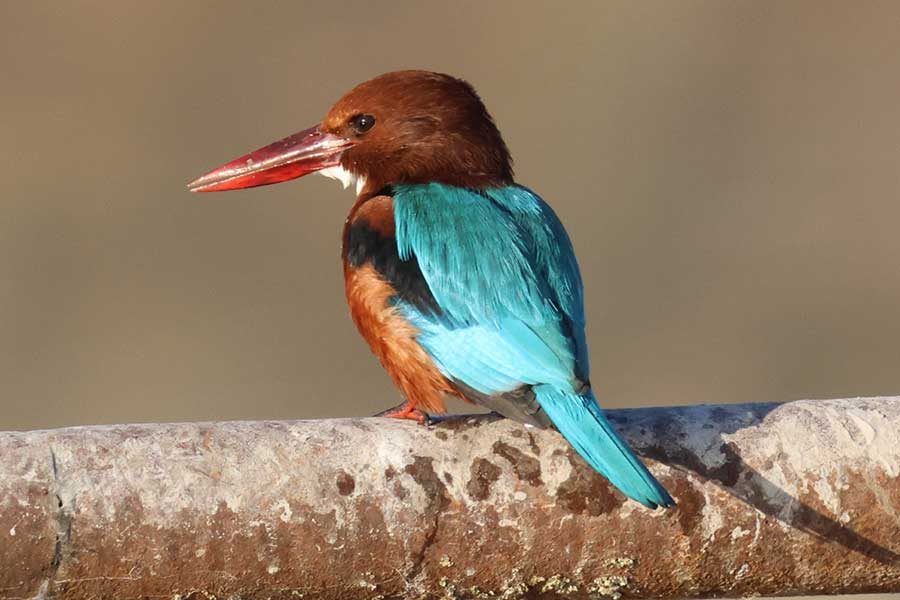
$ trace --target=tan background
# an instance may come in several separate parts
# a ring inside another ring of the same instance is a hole
[[[476,84],[516,157],[518,178],[553,203],[574,238],[586,281],[594,380],[607,406],[750,401],[900,393],[900,201],[900,4],[893,2],[669,2],[556,4],[421,2],[328,2],[311,3],[4,2],[0,8],[0,337],[0,429],[111,422],[313,417],[369,414],[399,399],[354,330],[343,303],[338,235],[352,196],[321,176],[245,192],[195,196],[184,191],[184,182],[241,153],[312,124],[353,84],[389,69],[420,67],[452,72]]]
[[[338,259],[339,231],[352,197],[322,178],[224,195],[190,196],[182,184],[215,165],[317,121],[338,96],[357,82],[391,69],[418,67],[450,72],[473,81],[494,114],[516,158],[519,181],[535,188],[555,206],[574,238],[586,280],[594,379],[607,407],[900,393],[900,240],[896,235],[900,206],[900,4],[893,2],[604,2],[528,5],[521,2],[326,2],[308,3],[1,2],[0,14],[0,430],[108,422],[316,417],[368,414],[399,400],[345,315]]]

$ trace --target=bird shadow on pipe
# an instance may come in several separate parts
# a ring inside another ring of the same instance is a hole
[[[716,481],[729,493],[763,513],[783,523],[824,540],[833,542],[885,565],[900,565],[900,554],[856,532],[787,492],[744,461],[737,446],[723,437],[740,429],[760,425],[769,413],[778,408],[780,404],[753,404],[740,406],[745,416],[740,420],[735,418],[734,408],[684,407],[686,411],[697,410],[697,419],[712,416],[712,422],[702,425],[706,429],[715,429],[719,449],[726,458],[720,466],[710,467],[699,457],[681,444],[675,443],[646,446],[634,445],[637,454],[683,470],[690,471],[705,479]],[[620,428],[633,420],[650,422],[656,440],[673,439],[687,435],[677,425],[654,416],[644,408],[608,412],[610,420]]]

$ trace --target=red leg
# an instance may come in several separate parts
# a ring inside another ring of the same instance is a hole
[[[373,415],[377,417],[382,417],[413,420],[421,424],[426,423],[429,418],[428,414],[416,408],[414,403],[407,401],[399,405]]]

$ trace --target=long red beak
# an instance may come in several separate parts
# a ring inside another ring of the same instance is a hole
[[[204,175],[188,184],[188,188],[193,192],[207,192],[239,189],[272,184],[294,179],[325,168],[338,165],[342,152],[355,143],[353,141],[322,131],[316,126],[292,135],[234,160]]]

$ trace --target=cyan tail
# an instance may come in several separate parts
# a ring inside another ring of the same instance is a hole
[[[560,432],[589,464],[629,497],[650,508],[675,506],[675,501],[639,460],[607,420],[591,392],[581,396],[546,385],[539,385],[534,388],[537,399],[545,412]]]

